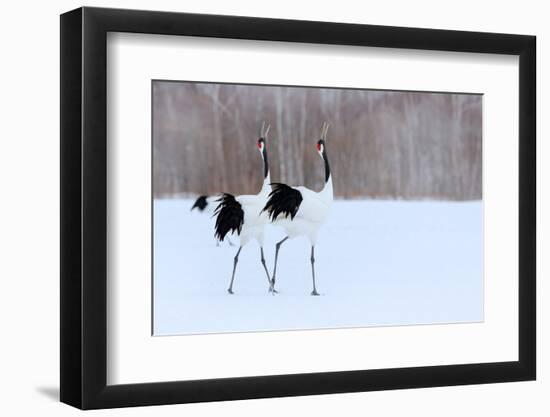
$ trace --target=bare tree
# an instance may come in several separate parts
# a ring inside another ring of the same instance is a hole
[[[482,96],[470,94],[406,92],[348,89],[315,88],[153,81],[153,185],[155,198],[161,198],[228,191],[240,194],[256,192],[261,182],[261,162],[254,148],[259,124],[264,120],[272,124],[272,137],[268,147],[273,180],[319,188],[322,184],[323,170],[314,148],[322,122],[327,121],[331,124],[327,145],[333,173],[336,198],[379,198],[472,200],[482,198]]]

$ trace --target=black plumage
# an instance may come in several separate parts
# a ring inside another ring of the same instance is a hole
[[[208,203],[207,198],[209,196],[203,195],[199,197],[198,197],[191,209],[191,211],[196,208],[197,208],[202,212],[207,207]]]
[[[290,214],[291,219],[294,219],[302,202],[303,198],[299,191],[282,183],[273,183],[271,192],[267,203],[261,212],[267,211],[271,220],[275,221],[281,213],[284,217],[288,217]]]
[[[322,145],[322,155],[325,167],[325,182],[328,182],[329,179],[331,174],[330,169],[328,157],[326,151],[326,143],[324,139],[320,139],[317,144],[318,148],[319,149]]]
[[[244,221],[244,212],[240,203],[236,200],[234,196],[225,192],[220,198],[216,200],[219,204],[214,211],[214,216],[216,216],[215,232],[215,236],[218,240],[223,241],[228,232],[236,232],[240,234]]]

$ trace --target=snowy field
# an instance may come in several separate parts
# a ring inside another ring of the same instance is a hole
[[[276,289],[280,292],[275,296],[268,294],[267,280],[260,262],[260,250],[255,241],[244,247],[241,253],[235,279],[234,296],[227,293],[236,248],[223,243],[218,248],[213,237],[213,220],[206,214],[189,210],[194,200],[155,200],[154,208],[154,335],[165,335],[350,327],[473,322],[483,320],[482,202],[417,202],[360,200],[354,201],[335,201],[328,220],[321,230],[316,248],[316,282],[320,297],[310,296],[311,288],[310,245],[304,237],[285,242],[280,250]],[[269,226],[265,248],[266,260],[271,274],[273,266],[274,244],[284,236],[279,228]]]

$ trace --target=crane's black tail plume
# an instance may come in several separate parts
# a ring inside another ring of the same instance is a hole
[[[285,217],[289,216],[294,219],[302,202],[303,198],[299,191],[285,184],[279,183],[273,183],[271,192],[267,203],[261,212],[267,211],[271,220],[272,221],[276,220],[281,213]]]
[[[240,234],[244,221],[244,212],[240,203],[236,200],[234,196],[225,192],[220,198],[216,200],[219,204],[214,211],[214,216],[216,217],[215,230],[215,236],[218,240],[223,241],[226,235],[230,232],[236,232]]]
[[[208,201],[207,200],[208,196],[204,195],[201,196],[197,198],[197,199],[193,205],[190,210],[191,211],[196,208],[201,212],[203,212],[208,205]]]

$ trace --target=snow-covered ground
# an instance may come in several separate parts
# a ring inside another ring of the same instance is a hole
[[[320,297],[310,296],[311,288],[310,247],[305,237],[288,241],[281,247],[277,277],[278,296],[268,294],[267,280],[261,264],[259,247],[255,242],[245,246],[241,252],[234,285],[234,296],[227,293],[236,248],[224,243],[217,248],[213,235],[213,221],[207,215],[190,210],[193,200],[155,200],[154,208],[154,335],[163,335],[397,325],[469,322],[483,321],[482,202],[419,202],[362,200],[352,201],[335,201],[329,219],[320,233],[316,249],[316,282]],[[278,228],[269,225],[265,250],[268,267],[272,272],[275,243],[284,236]]]

